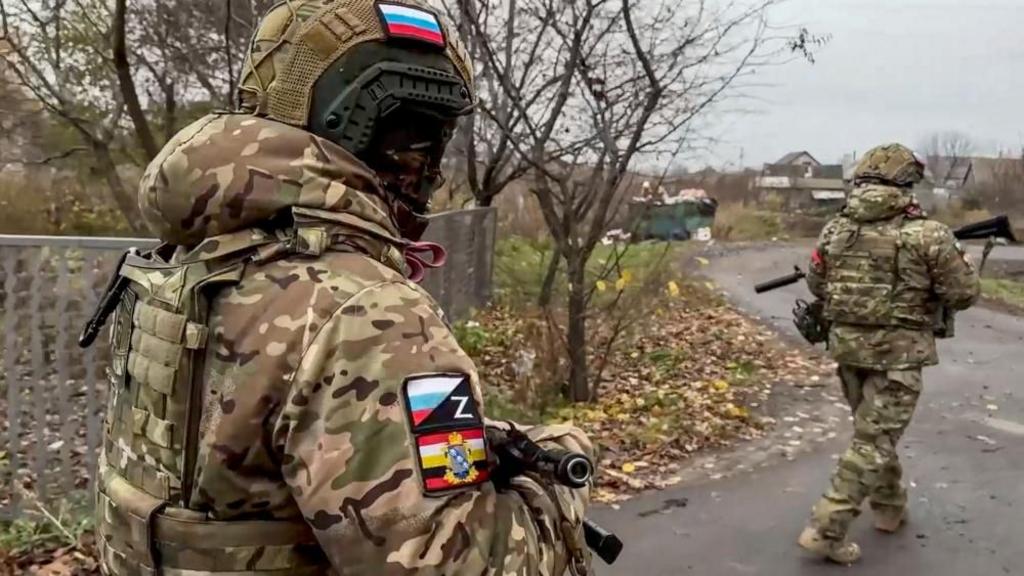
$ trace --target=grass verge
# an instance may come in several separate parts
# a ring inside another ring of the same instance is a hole
[[[1024,313],[1024,282],[1014,280],[982,278],[982,290],[984,298],[993,302],[1011,309],[1019,313]]]
[[[83,493],[77,493],[51,507],[36,501],[31,494],[25,494],[25,508],[15,520],[0,522],[0,574],[40,574],[99,575],[99,570],[92,541],[93,517],[90,497]]]

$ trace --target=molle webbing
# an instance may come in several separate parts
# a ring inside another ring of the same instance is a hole
[[[846,222],[838,228],[826,248],[828,294],[825,310],[826,318],[840,324],[871,326],[888,326],[918,329],[931,325],[925,292],[909,290],[900,270],[901,252],[904,248],[903,217],[888,221],[869,223]]]
[[[198,453],[202,407],[202,367],[208,339],[209,300],[215,290],[240,282],[247,254],[223,261],[201,261],[178,265],[136,256],[128,256],[119,272],[130,281],[119,305],[111,337],[113,365],[110,371],[110,397],[104,446],[99,468],[102,477],[97,496],[97,533],[101,559],[108,573],[116,576],[287,575],[324,575],[327,563],[311,531],[301,518],[293,521],[210,521],[203,512],[188,509]]]
[[[244,266],[240,260],[214,268],[204,262],[181,265],[172,265],[139,257],[128,257],[120,273],[131,281],[119,309],[113,337],[115,365],[112,371],[110,414],[106,445],[109,465],[136,486],[156,497],[186,506],[191,475],[190,445],[197,438],[200,407],[192,380],[197,365],[201,364],[208,335],[205,325],[208,305],[206,290],[238,282]]]

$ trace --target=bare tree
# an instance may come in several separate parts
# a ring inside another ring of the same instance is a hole
[[[153,158],[161,147],[186,121],[215,107],[229,107],[232,102],[238,67],[257,18],[271,0],[229,0],[213,5],[203,0],[38,0],[0,0],[0,39],[8,48],[0,53],[0,61],[19,89],[28,93],[51,118],[73,130],[81,142],[64,150],[48,151],[48,159],[66,157],[84,147],[93,157],[92,170],[107,183],[113,201],[135,231],[142,232],[134,192],[118,175],[117,164],[126,160],[142,164]]]
[[[523,122],[530,109],[513,104],[510,92],[522,92],[535,72],[534,68],[545,64],[543,59],[528,57],[519,61],[519,75],[509,78],[499,78],[499,74],[514,69],[519,37],[517,30],[517,12],[520,8],[519,0],[496,2],[473,0],[442,0],[442,4],[451,19],[457,23],[461,36],[466,39],[468,53],[476,65],[476,77],[478,93],[478,108],[482,117],[471,116],[462,125],[450,156],[460,160],[467,184],[478,206],[490,206],[498,194],[505,190],[510,183],[524,176],[528,169],[528,163],[516,153],[512,142],[513,130]],[[496,50],[500,66],[493,65],[488,55],[489,50]],[[494,33],[483,42],[479,31]],[[506,82],[514,90],[504,90]]]
[[[930,135],[919,145],[919,154],[923,155],[932,174],[934,182],[940,186],[944,186],[952,180],[957,180],[958,171],[965,170],[964,163],[968,162],[976,146],[970,136],[964,133],[950,130],[952,131],[937,132]],[[956,182],[956,184],[963,184],[963,182]]]
[[[623,191],[632,185],[629,168],[638,157],[671,159],[687,149],[712,107],[758,66],[773,57],[773,36],[764,16],[775,0],[764,0],[751,4],[699,2],[685,3],[667,0],[639,3],[628,0],[495,0],[473,3],[468,0],[457,2],[464,17],[464,27],[483,74],[482,118],[495,126],[528,173],[527,177],[566,270],[568,282],[566,344],[570,365],[569,386],[573,400],[586,400],[594,397],[588,372],[587,319],[591,288],[587,286],[587,261],[623,203]]]
[[[952,131],[937,132],[930,135],[922,144],[920,151],[927,157],[936,156],[944,156],[958,158],[964,158],[969,156],[974,151],[975,147],[974,143],[970,136],[962,132],[950,130]]]
[[[990,210],[997,212],[1010,213],[1020,216],[1024,216],[1024,148],[1015,156],[992,158],[987,158],[982,161],[986,167],[984,171],[984,176],[978,175],[974,191],[978,194],[983,206]]]
[[[110,56],[108,28],[103,19],[109,12],[105,2],[93,0],[78,0],[74,2],[30,2],[26,0],[7,2],[0,0],[0,39],[5,40],[11,49],[0,57],[19,85],[30,93],[50,115],[71,128],[93,155],[95,172],[107,183],[113,201],[135,230],[139,230],[136,201],[117,173],[114,149],[120,133],[124,104],[117,94]]]
[[[0,167],[9,163],[19,163],[23,161],[14,151],[28,148],[37,149],[42,128],[42,112],[39,106],[24,89],[20,86],[2,58],[2,54],[10,54],[10,47],[6,41],[0,40]]]
[[[179,129],[182,122],[213,107],[231,108],[239,70],[236,64],[241,61],[255,22],[269,1],[229,0],[211,5],[209,1],[189,0],[164,1],[158,0],[115,0],[113,27],[113,56],[122,95],[146,161],[152,159],[158,151],[151,124],[162,123],[162,138],[166,141]],[[143,86],[150,111],[143,111],[136,84]]]
[[[158,152],[158,147],[138,94],[129,61],[127,45],[127,0],[116,0],[112,26],[113,46],[113,62],[121,93],[121,96],[135,129],[139,144],[147,160],[154,158]]]

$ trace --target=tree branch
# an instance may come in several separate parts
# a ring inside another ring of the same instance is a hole
[[[72,155],[84,152],[88,152],[90,148],[83,146],[76,146],[57,154],[48,156],[39,160],[25,162],[26,164],[35,165],[47,165],[53,162],[71,157]]]
[[[145,115],[139,99],[128,58],[126,33],[127,9],[127,0],[116,0],[115,7],[113,31],[113,59],[120,89],[128,114],[132,121],[138,141],[147,160],[152,160],[157,154],[159,150],[148,120]]]

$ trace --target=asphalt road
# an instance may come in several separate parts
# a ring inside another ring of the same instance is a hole
[[[884,576],[953,576],[1024,575],[1024,319],[976,307],[960,316],[955,340],[941,342],[942,365],[925,370],[925,390],[915,418],[900,448],[911,489],[911,522],[897,536],[877,534],[871,527],[869,510],[858,521],[851,535],[865,550],[860,564],[849,568],[827,564],[802,552],[794,543],[834,464],[834,456],[844,449],[851,430],[845,413],[836,428],[837,435],[802,454],[739,467],[735,474],[646,495],[624,503],[619,509],[595,509],[591,516],[626,540],[625,551],[614,567],[599,566],[599,574],[658,576],[665,575],[760,575],[777,576],[838,574]],[[760,296],[753,294],[752,284],[786,272],[806,260],[806,248],[772,247],[713,257],[708,273],[739,306],[788,334],[796,334],[788,318],[793,299],[808,296],[803,283]],[[758,458],[768,447],[748,448],[749,458]],[[817,410],[835,412],[839,408],[822,400]],[[836,382],[827,383],[837,393]]]
[[[997,245],[993,250],[990,257],[993,261],[998,261],[1019,262],[1024,261],[1024,245],[1000,246]],[[977,242],[973,242],[969,249],[971,253],[979,257],[982,251],[982,247]]]

